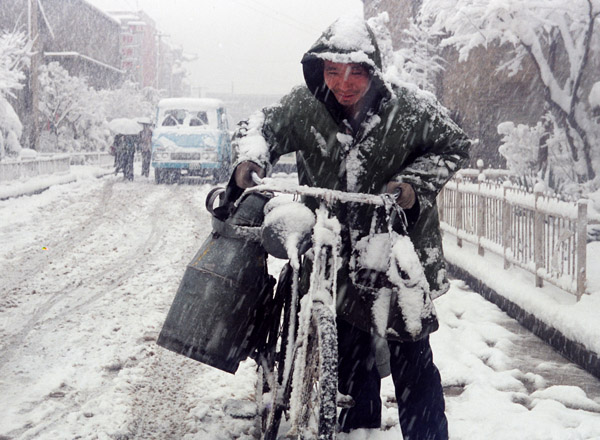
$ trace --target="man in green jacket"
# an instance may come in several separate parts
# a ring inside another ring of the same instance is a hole
[[[267,175],[281,155],[295,151],[300,184],[352,192],[396,194],[396,202],[404,211],[409,224],[406,229],[397,220],[390,231],[375,226],[385,223],[372,208],[340,204],[332,208],[343,227],[343,265],[338,274],[337,310],[339,353],[339,391],[353,397],[357,405],[342,411],[339,422],[342,431],[364,428],[379,428],[381,421],[380,376],[375,364],[372,334],[388,339],[390,366],[398,403],[400,425],[405,439],[447,439],[448,433],[440,375],[433,362],[428,334],[439,328],[432,300],[448,290],[435,196],[467,159],[470,141],[432,96],[410,85],[391,84],[383,78],[380,53],[373,32],[363,19],[346,17],[340,19],[329,27],[302,59],[306,87],[297,87],[276,105],[264,109],[243,122],[234,138],[239,152],[230,186],[233,195],[254,184],[250,174]],[[384,270],[368,265],[374,254],[384,255],[390,267]],[[405,254],[415,254],[416,267]],[[409,237],[411,245],[407,249],[405,235]]]

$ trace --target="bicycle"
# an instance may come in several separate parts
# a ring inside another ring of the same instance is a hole
[[[327,207],[335,202],[364,204],[384,207],[387,214],[397,207],[393,193],[379,195],[350,193],[334,190],[287,184],[278,184],[268,179],[256,179],[257,186],[246,189],[245,193],[262,192],[317,198],[321,204],[314,214],[309,208],[298,202],[293,207],[284,205],[276,206],[266,213],[264,223],[259,232],[264,247],[271,255],[289,260],[281,273],[270,312],[275,317],[263,344],[257,351],[255,358],[258,366],[257,399],[262,440],[277,440],[283,414],[286,413],[289,426],[285,438],[330,440],[336,438],[337,406],[353,406],[350,396],[337,396],[337,334],[335,312],[337,281],[337,272],[340,267],[341,225]],[[301,296],[298,287],[300,276],[301,258],[311,258],[312,266],[308,290]],[[282,212],[292,213],[292,221],[286,219]],[[300,220],[312,217],[313,221]]]

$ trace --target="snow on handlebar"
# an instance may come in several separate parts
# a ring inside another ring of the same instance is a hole
[[[260,185],[263,184],[263,178],[262,178],[254,171],[251,172],[251,177],[253,181],[256,185]]]
[[[268,178],[260,178],[256,173],[252,173],[252,177],[256,185],[245,190],[245,193],[264,192],[273,192],[293,195],[313,197],[324,201],[329,204],[334,202],[353,203],[358,203],[378,206],[393,207],[396,209],[401,209],[395,202],[395,195],[387,193],[379,194],[354,193],[337,190],[315,187],[311,187],[304,185],[299,185],[288,182],[283,182]]]

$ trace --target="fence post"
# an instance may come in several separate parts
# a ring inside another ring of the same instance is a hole
[[[587,220],[588,200],[580,199],[577,203],[578,208],[577,229],[577,265],[576,267],[577,271],[576,278],[577,281],[576,292],[578,302],[585,292],[586,288],[587,241]]]
[[[508,256],[508,250],[511,245],[512,237],[511,232],[512,228],[510,212],[510,205],[507,196],[508,185],[506,181],[503,187],[502,212],[502,237],[503,255],[504,269],[507,270],[510,266],[510,262]]]
[[[484,248],[482,244],[482,240],[485,236],[485,199],[481,193],[481,189],[482,181],[485,176],[481,173],[478,178],[478,182],[477,205],[477,222],[476,229],[478,240],[478,253],[480,256],[484,256],[485,252]]]
[[[439,221],[440,223],[444,222],[445,214],[446,193],[446,189],[447,188],[443,187],[440,192],[437,199],[438,207],[438,211]]]
[[[463,212],[462,205],[462,199],[461,194],[459,188],[459,186],[461,179],[459,175],[456,180],[456,195],[455,199],[456,213],[456,217],[457,239],[457,246],[462,248],[462,239],[460,236],[460,231],[462,227]]]
[[[543,266],[543,249],[544,227],[544,215],[538,208],[539,199],[542,195],[542,191],[536,188],[534,191],[535,200],[534,221],[534,251],[535,273],[535,283],[536,287],[543,287],[543,279],[539,276],[538,272]]]

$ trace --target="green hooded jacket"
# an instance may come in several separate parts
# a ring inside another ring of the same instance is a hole
[[[444,293],[449,286],[446,276],[436,201],[436,197],[443,186],[467,160],[470,141],[433,96],[410,85],[390,85],[382,75],[381,58],[373,32],[362,19],[342,18],[331,25],[304,56],[302,62],[306,86],[296,88],[278,103],[255,114],[241,124],[233,140],[238,152],[237,164],[249,159],[269,171],[281,155],[295,151],[300,184],[346,191],[380,194],[391,180],[409,183],[417,195],[417,204],[407,212],[409,237],[417,257],[427,282],[407,279],[404,267],[399,270],[405,280],[404,289],[389,281],[389,273],[375,273],[360,266],[360,259],[354,258],[360,239],[379,233],[380,240],[386,230],[373,230],[373,218],[380,215],[373,208],[361,206],[335,206],[334,212],[344,227],[343,242],[344,264],[338,275],[337,315],[361,328],[395,340],[417,340],[437,329],[438,325],[431,299]],[[341,63],[363,63],[371,72],[371,86],[365,97],[363,110],[352,121],[348,119],[323,80],[323,59]],[[403,231],[396,221],[393,232],[387,236],[401,243]],[[314,208],[317,202],[308,200],[307,204]],[[388,310],[382,319],[381,306]],[[415,290],[419,299],[415,305]]]

